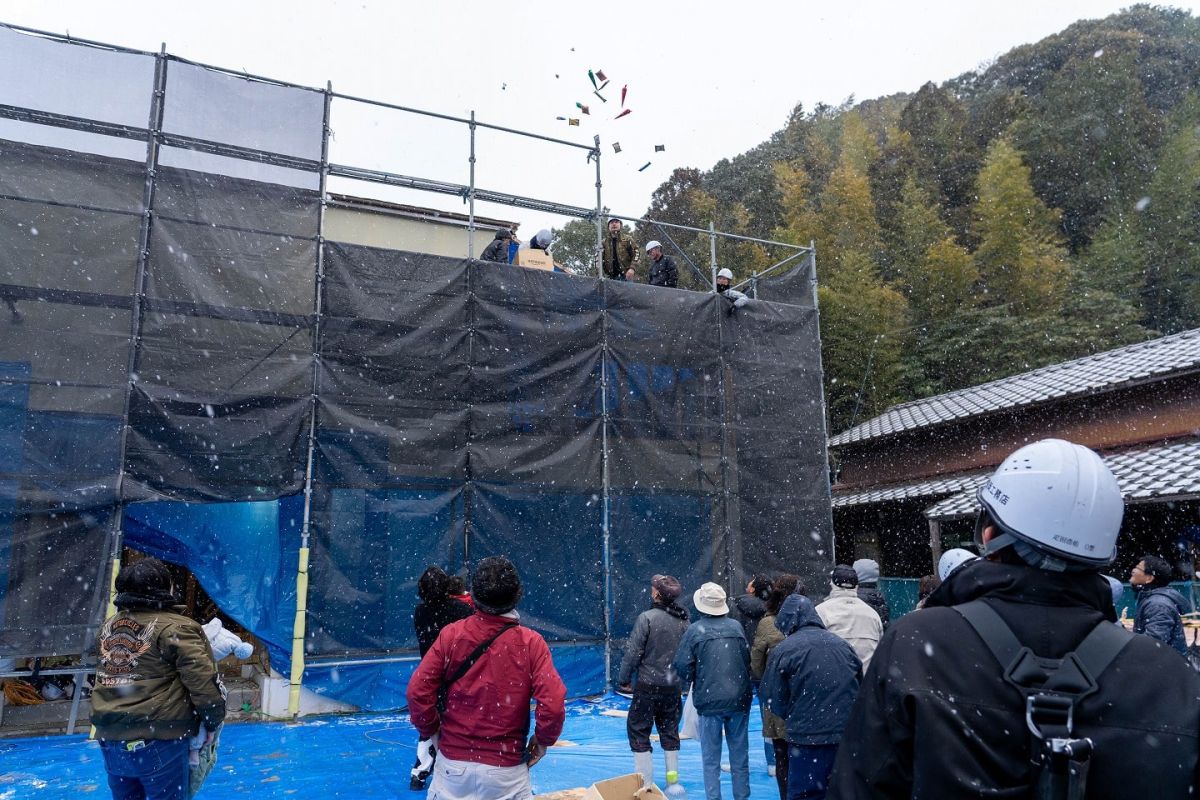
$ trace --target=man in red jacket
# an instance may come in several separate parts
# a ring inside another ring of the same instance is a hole
[[[438,736],[439,755],[428,794],[429,800],[518,800],[533,795],[528,772],[560,735],[565,717],[565,687],[553,664],[548,646],[539,634],[520,625],[515,608],[523,591],[516,567],[505,557],[488,557],[478,564],[472,586],[475,615],[445,627],[409,682],[407,693],[410,716],[422,739]],[[535,732],[526,742],[530,726],[529,705],[531,697],[537,701]],[[443,710],[438,709],[438,690],[448,683]],[[460,670],[474,655],[476,659],[464,672]]]

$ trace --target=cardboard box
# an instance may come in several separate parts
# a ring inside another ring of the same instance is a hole
[[[642,774],[634,773],[609,779],[592,784],[583,794],[584,800],[665,800],[665,796],[654,784],[644,788]]]
[[[521,248],[517,253],[515,264],[518,266],[552,271],[554,266],[552,257],[543,251],[529,248]]]

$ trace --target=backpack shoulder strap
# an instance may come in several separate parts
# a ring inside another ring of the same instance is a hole
[[[976,600],[961,605],[953,606],[954,610],[964,617],[984,642],[1003,669],[1007,669],[1017,659],[1023,647],[1010,628],[993,608],[981,600]]]
[[[1134,634],[1106,620],[1101,620],[1074,650],[1075,659],[1092,680],[1097,680],[1127,644],[1133,640]]]

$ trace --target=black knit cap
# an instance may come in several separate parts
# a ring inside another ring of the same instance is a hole
[[[157,593],[168,593],[171,588],[171,576],[165,564],[156,558],[147,557],[125,566],[119,572],[115,582],[115,590],[120,593],[130,593],[142,595],[153,595]]]
[[[477,565],[472,582],[472,594],[476,608],[487,613],[499,615],[509,612],[518,604],[523,592],[522,584],[516,568],[510,560],[502,556],[492,556],[481,560]]]
[[[850,565],[836,565],[831,573],[831,581],[834,586],[845,588],[857,588],[859,580],[856,571]]]

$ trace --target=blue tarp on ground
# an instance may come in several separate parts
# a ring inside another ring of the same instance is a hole
[[[249,795],[257,800],[290,800],[294,798],[421,798],[421,793],[408,793],[409,770],[415,755],[416,733],[404,715],[358,715],[301,720],[298,724],[275,723],[231,724],[224,730],[218,764],[198,796],[204,800],[231,800]],[[8,740],[0,743],[0,799],[75,800],[82,796],[104,797],[108,791],[99,746],[79,735]],[[599,780],[633,771],[623,718],[603,713],[627,709],[628,700],[610,695],[597,702],[577,701],[570,703],[562,739],[567,746],[553,748],[531,772],[535,793],[585,786]],[[757,706],[751,711],[750,738],[751,788],[754,798],[776,798],[775,782],[766,771]],[[692,798],[704,797],[699,742],[683,740],[680,761],[681,782]],[[655,776],[662,782],[663,761],[655,745]],[[723,795],[731,796],[730,775],[722,773]]]

